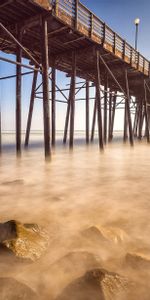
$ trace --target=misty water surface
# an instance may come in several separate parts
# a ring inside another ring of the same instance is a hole
[[[33,145],[27,152],[23,151],[21,159],[16,159],[12,141],[11,148],[7,145],[11,140],[11,135],[3,136],[4,146],[3,154],[0,158],[0,221],[4,222],[12,219],[27,223],[36,223],[45,228],[49,235],[50,240],[49,247],[43,257],[32,264],[10,264],[3,260],[0,270],[0,276],[11,276],[26,284],[36,291],[44,289],[46,293],[56,296],[61,293],[62,289],[76,276],[82,275],[86,271],[82,267],[80,273],[79,269],[76,275],[63,273],[63,267],[50,267],[71,251],[88,251],[96,256],[107,270],[117,272],[132,279],[136,278],[145,281],[147,277],[136,270],[131,269],[124,265],[124,258],[128,252],[145,253],[150,256],[149,250],[150,242],[149,236],[150,232],[149,214],[150,208],[150,146],[143,142],[137,142],[133,149],[128,144],[124,145],[120,140],[106,146],[104,153],[100,153],[97,144],[85,146],[83,142],[78,140],[72,153],[67,147],[59,146],[52,150],[52,159],[50,163],[44,163],[43,149],[38,141],[43,139],[39,136],[34,136],[32,140]],[[83,231],[92,226],[97,226],[111,242],[112,247],[102,247],[89,239],[89,243],[84,243],[79,235]]]

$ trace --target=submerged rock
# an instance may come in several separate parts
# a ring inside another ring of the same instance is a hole
[[[117,300],[126,299],[122,297],[124,297],[127,291],[129,283],[127,279],[115,273],[112,273],[102,269],[95,269],[88,272],[82,277],[79,278],[75,280],[64,289],[61,295],[57,297],[57,300]]]
[[[16,280],[12,278],[0,278],[0,299],[3,300],[37,300],[39,299],[35,292],[25,284],[21,283]]]
[[[115,227],[102,227],[92,226],[87,229],[83,231],[81,233],[83,237],[88,239],[92,241],[93,242],[112,242],[115,244],[123,243],[124,242],[129,240],[129,238],[126,232],[123,230],[119,228]]]
[[[7,240],[11,240],[15,238],[17,238],[17,225],[15,221],[13,220],[3,223],[0,223],[0,243],[1,243]]]
[[[116,244],[121,244],[121,243],[129,241],[129,237],[125,231],[120,228],[116,227],[101,227],[101,231],[103,235],[107,240]]]
[[[100,230],[100,229],[95,226],[92,226],[87,229],[83,231],[81,232],[83,233],[81,233],[83,237],[91,240],[94,242],[107,242],[107,240],[104,236]]]
[[[150,271],[150,255],[148,255],[138,252],[134,252],[136,253],[127,253],[126,257],[125,258],[125,263],[127,263],[127,265],[131,267],[136,269],[137,268],[149,269]]]
[[[22,224],[16,221],[9,221],[14,223],[13,224],[15,229],[15,234],[11,235],[7,235],[10,237],[8,239],[6,234],[5,239],[2,240],[3,244],[4,245],[10,250],[18,257],[32,260],[33,261],[39,258],[46,249],[47,249],[48,245],[48,236],[46,232],[36,224]],[[4,225],[6,224],[8,223],[4,223]]]

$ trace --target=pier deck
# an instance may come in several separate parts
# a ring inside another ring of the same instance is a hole
[[[128,68],[130,84],[130,89],[134,95],[139,94],[141,87],[141,78],[145,78],[149,76],[149,61],[145,58],[103,22],[82,4],[78,2],[76,6],[76,1],[63,0],[53,1],[53,6],[51,1],[25,1],[4,1],[4,3],[0,5],[0,19],[3,24],[11,29],[12,26],[12,32],[15,36],[15,27],[17,23],[25,28],[23,35],[23,45],[41,62],[41,48],[40,17],[41,14],[47,14],[48,26],[49,58],[49,65],[52,66],[55,59],[55,65],[58,69],[68,73],[70,75],[72,69],[71,52],[72,50],[76,50],[77,54],[77,76],[87,79],[93,80],[95,75],[95,65],[94,63],[95,59],[94,46],[98,48],[102,56],[105,60],[120,82],[124,82],[123,76],[122,76],[124,68]],[[1,33],[0,38],[2,44],[0,50],[16,54],[16,45],[7,37],[5,41],[5,33]]]

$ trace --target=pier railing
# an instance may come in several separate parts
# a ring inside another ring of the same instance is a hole
[[[106,24],[103,22],[93,13],[90,10],[77,0],[48,0],[54,5],[55,11],[56,16],[73,28],[91,39],[97,43],[102,44],[105,49],[126,62],[139,71],[145,74],[145,75],[149,75],[150,64],[148,60],[145,58],[130,45],[115,32]]]

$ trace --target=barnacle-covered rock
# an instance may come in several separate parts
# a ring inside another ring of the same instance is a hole
[[[77,279],[67,286],[62,293],[57,299],[58,300],[86,300],[93,300],[91,299],[98,300],[111,300],[126,299],[125,296],[128,292],[129,282],[126,278],[115,273],[109,272],[105,270],[101,269],[93,269],[95,270],[88,271],[84,276]]]
[[[39,258],[46,249],[47,249],[48,245],[48,239],[49,241],[48,235],[43,228],[40,227],[36,224],[23,224],[19,222],[16,221],[11,221],[11,225],[13,223],[13,225],[15,229],[15,234],[11,235],[11,234],[7,236],[7,233],[5,239],[2,240],[3,244],[4,245],[10,250],[18,257],[32,260],[33,261]],[[4,225],[6,224],[8,223],[4,223]]]

